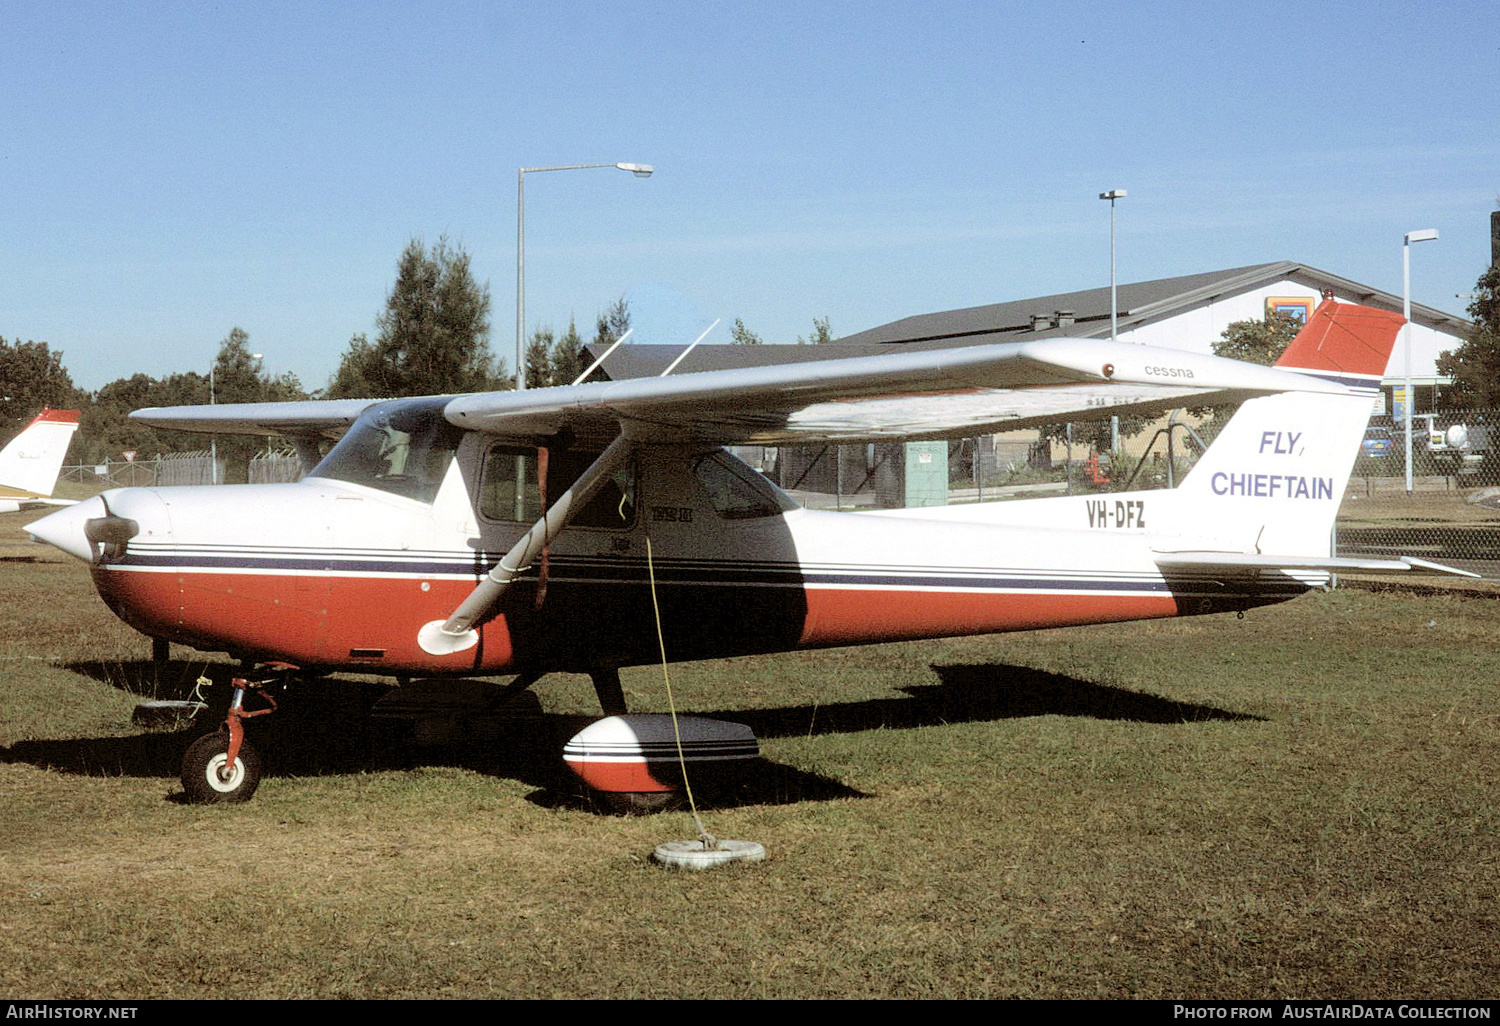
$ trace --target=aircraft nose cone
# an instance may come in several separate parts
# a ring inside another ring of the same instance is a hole
[[[87,562],[93,562],[95,548],[86,533],[87,521],[107,516],[107,511],[103,500],[96,496],[60,510],[27,525],[25,529],[32,537]]]

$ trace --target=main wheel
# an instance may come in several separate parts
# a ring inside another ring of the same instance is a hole
[[[200,738],[189,747],[183,759],[181,780],[188,799],[195,803],[241,803],[249,800],[256,791],[260,778],[261,764],[259,755],[248,742],[242,741],[238,755],[233,765],[228,765],[228,733],[224,730]]]

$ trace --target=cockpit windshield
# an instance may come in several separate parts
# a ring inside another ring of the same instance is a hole
[[[351,482],[429,503],[435,498],[463,436],[463,430],[449,423],[442,414],[448,398],[426,398],[387,401],[367,410],[309,475]]]

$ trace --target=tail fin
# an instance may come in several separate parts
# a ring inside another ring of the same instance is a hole
[[[1275,366],[1337,381],[1355,390],[1345,397],[1288,392],[1250,400],[1242,405],[1179,487],[1175,506],[1176,533],[1194,538],[1204,548],[1283,555],[1328,556],[1332,526],[1372,410],[1372,403],[1403,320],[1400,314],[1328,300],[1321,304]]]
[[[45,497],[51,495],[72,436],[78,426],[79,410],[53,410],[44,408],[25,429],[0,450],[0,494],[29,497]]]
[[[1316,310],[1276,363],[1277,368],[1298,371],[1332,380],[1356,388],[1378,390],[1398,334],[1406,320],[1396,312],[1326,300]]]

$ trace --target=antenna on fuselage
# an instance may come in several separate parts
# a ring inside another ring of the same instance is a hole
[[[664,377],[671,373],[672,370],[715,328],[722,318],[716,318],[682,353],[678,355],[659,376]]]

